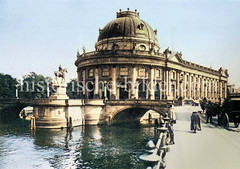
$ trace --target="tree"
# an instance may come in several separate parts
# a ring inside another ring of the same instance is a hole
[[[31,99],[40,98],[46,98],[47,96],[47,88],[49,85],[51,81],[51,78],[49,77],[44,77],[44,76],[39,74],[39,75],[34,72],[30,72],[29,74],[24,76],[23,79],[23,84],[19,92],[19,97],[22,98],[27,98]]]
[[[77,83],[78,85],[77,79],[72,79],[71,81],[67,83],[67,95],[68,95],[70,99],[75,99],[79,97],[78,94],[77,89],[78,91],[77,87]]]
[[[0,98],[14,98],[15,96],[16,87],[17,83],[17,80],[10,75],[6,74],[4,74],[0,73]]]

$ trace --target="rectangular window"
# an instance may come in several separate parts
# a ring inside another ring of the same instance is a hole
[[[102,76],[107,77],[105,76],[109,76],[109,68],[105,67],[104,69],[103,67]]]
[[[172,78],[175,79],[176,79],[176,76],[174,71],[173,74]]]
[[[120,68],[120,76],[128,76],[128,68]]]
[[[146,72],[145,69],[146,68],[140,68],[139,71],[139,77],[145,77]]]

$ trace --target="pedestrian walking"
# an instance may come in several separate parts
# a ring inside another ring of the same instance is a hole
[[[199,129],[201,132],[201,122],[200,117],[201,111],[199,111],[197,112],[198,118],[198,123]]]
[[[172,145],[170,144],[175,144],[174,140],[174,136],[173,127],[174,121],[172,120],[170,120],[170,125],[169,123],[168,128],[170,136],[170,143],[168,144]]]
[[[191,116],[191,123],[190,127],[191,126],[190,128],[195,134],[197,130],[201,130],[200,118],[198,113],[197,112],[193,112]]]

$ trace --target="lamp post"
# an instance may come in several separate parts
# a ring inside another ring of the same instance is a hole
[[[16,89],[15,94],[16,95],[16,99],[19,99],[19,95],[18,88],[19,87],[23,85],[23,83],[22,76],[20,80],[16,80],[19,82],[15,85]]]
[[[18,84],[14,86],[16,86],[16,98],[19,99],[18,94],[18,86],[21,86]]]
[[[49,89],[49,85],[47,85],[47,98],[48,98],[50,94]]]

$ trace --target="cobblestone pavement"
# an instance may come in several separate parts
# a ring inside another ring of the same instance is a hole
[[[191,106],[182,106],[174,108],[176,113],[177,118],[177,122],[174,126],[175,144],[170,147],[170,152],[166,155],[167,169],[240,169],[240,130],[233,127],[233,124],[231,124],[229,129],[227,130],[221,127],[219,127],[213,124],[202,122],[202,131],[197,131],[197,133],[190,132],[190,117],[191,113],[195,108]]]

